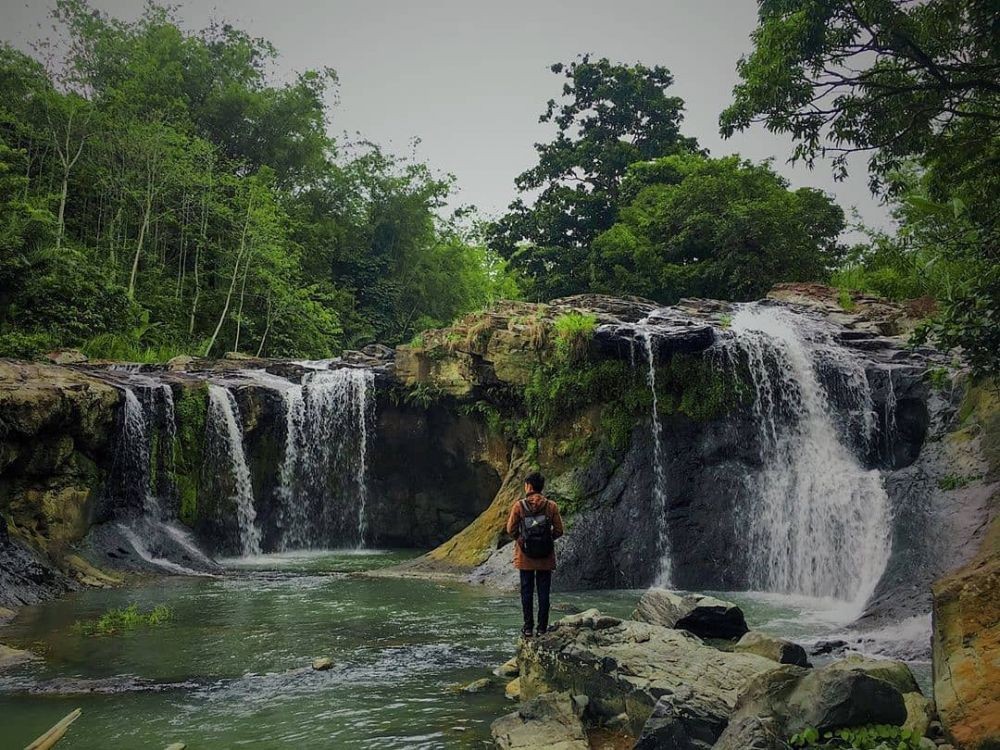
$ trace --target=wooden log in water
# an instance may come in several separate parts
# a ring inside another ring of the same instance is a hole
[[[25,750],[50,750],[66,733],[69,727],[82,713],[81,709],[77,708],[26,747]]]
[[[187,746],[186,743],[181,742],[177,742],[169,745],[165,750],[186,750]]]

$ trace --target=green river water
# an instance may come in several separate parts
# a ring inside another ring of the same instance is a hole
[[[58,750],[162,749],[172,742],[186,742],[191,750],[235,748],[479,748],[488,746],[490,721],[512,708],[504,699],[501,679],[487,692],[466,695],[455,689],[483,676],[513,655],[521,617],[516,596],[460,584],[359,576],[351,573],[399,562],[410,553],[309,552],[241,561],[224,577],[156,579],[142,585],[114,590],[89,590],[21,611],[13,623],[0,629],[0,642],[34,651],[45,658],[0,674],[0,748],[21,748],[77,706],[84,710]],[[113,636],[84,636],[73,624],[134,602],[144,609],[165,603],[174,613],[169,622]],[[790,635],[817,633],[824,623],[782,602],[729,594],[743,607],[750,625]],[[638,598],[638,591],[555,593],[555,609],[599,608],[612,615],[628,615]],[[334,669],[318,672],[308,669],[313,657],[330,656]],[[129,677],[143,682],[126,689]]]

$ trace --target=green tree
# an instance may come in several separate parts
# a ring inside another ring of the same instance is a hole
[[[594,290],[616,294],[639,294],[670,305],[686,295],[736,300],[759,299],[775,282],[824,278],[838,262],[843,250],[837,239],[845,226],[844,213],[826,194],[809,188],[790,190],[787,181],[774,173],[769,164],[754,164],[734,156],[715,160],[692,153],[633,164],[623,185],[625,200],[618,223],[595,240],[593,252],[599,271],[591,282]]]
[[[996,165],[1000,149],[1000,18],[991,0],[930,0],[918,4],[901,0],[762,0],[752,53],[739,62],[740,82],[734,90],[734,102],[721,116],[722,132],[727,135],[761,121],[771,131],[789,133],[796,141],[795,156],[811,164],[818,155],[832,156],[837,176],[845,174],[850,153],[867,153],[871,188],[900,196],[902,231],[898,248],[910,266],[940,263],[958,271],[938,294],[942,312],[921,336],[932,336],[942,347],[962,347],[978,372],[1000,375],[1000,350],[995,343],[1000,312],[1000,230],[996,209],[1000,188]],[[924,172],[919,196],[894,177],[915,159]],[[932,271],[920,270],[916,275],[933,276]]]
[[[530,207],[520,198],[510,205],[508,213],[490,229],[490,245],[526,279],[530,296],[544,298],[587,290],[597,269],[589,250],[594,239],[614,223],[620,203],[621,185],[630,163],[697,149],[696,140],[680,135],[683,101],[667,93],[674,80],[667,68],[618,64],[584,55],[569,64],[554,64],[551,71],[565,78],[562,101],[550,100],[539,121],[556,124],[557,134],[553,142],[535,144],[539,162],[515,180],[518,191],[539,193]]]

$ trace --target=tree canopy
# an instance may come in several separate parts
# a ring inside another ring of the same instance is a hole
[[[340,148],[328,134],[331,116],[326,103],[338,83],[333,70],[305,71],[288,82],[274,83],[268,73],[278,54],[271,45],[228,25],[214,24],[199,33],[182,30],[169,9],[151,4],[138,20],[129,24],[95,11],[83,0],[59,0],[53,15],[63,38],[41,47],[38,60],[6,46],[0,47],[0,242],[0,354],[26,356],[54,346],[81,346],[96,357],[161,358],[180,352],[218,354],[231,350],[272,355],[327,356],[349,345],[406,339],[421,326],[445,323],[511,289],[507,272],[465,223],[441,218],[454,181],[410,157],[393,156],[366,142]]]
[[[896,238],[883,238],[841,278],[867,289],[908,269],[912,283],[930,280],[942,310],[922,332],[947,348],[961,346],[979,372],[1000,375],[1000,226],[997,221],[998,177],[997,163],[1000,132],[1000,16],[992,0],[761,0],[752,53],[740,61],[733,103],[721,116],[722,133],[727,135],[761,121],[771,131],[789,133],[796,143],[795,156],[812,163],[818,155],[831,156],[838,176],[845,173],[849,153],[867,153],[871,186],[894,202],[901,228]]]
[[[805,279],[824,279],[839,262],[844,250],[837,239],[845,227],[844,213],[825,193],[807,188],[790,191],[787,181],[775,174],[768,164],[754,164],[735,156],[712,160],[697,154],[684,154],[633,164],[621,189],[624,199],[618,222],[594,241],[594,254],[598,270],[593,281],[594,290],[617,294],[638,294],[670,305],[685,295],[744,301],[762,297],[776,282]]]
[[[666,67],[620,64],[584,55],[569,64],[557,63],[550,70],[565,79],[560,101],[550,100],[539,122],[555,124],[557,131],[553,142],[535,144],[539,163],[516,178],[515,184],[520,193],[538,193],[531,207],[518,198],[490,230],[490,245],[522,275],[529,294],[540,299],[587,290],[595,265],[590,249],[595,238],[614,223],[620,204],[621,186],[629,165],[639,161],[697,149],[696,141],[680,134],[684,101],[667,93],[674,79]]]

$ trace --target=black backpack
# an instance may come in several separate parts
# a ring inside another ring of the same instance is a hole
[[[519,541],[521,548],[527,557],[535,559],[547,558],[554,550],[553,530],[551,521],[544,511],[547,507],[547,502],[543,507],[541,512],[532,513],[526,498],[520,501],[522,506],[523,513],[520,523]]]

